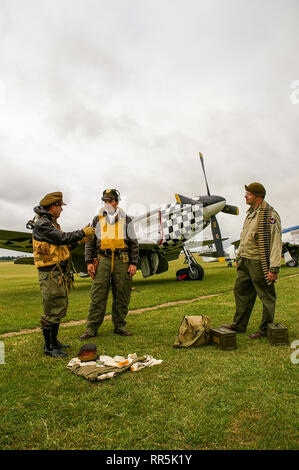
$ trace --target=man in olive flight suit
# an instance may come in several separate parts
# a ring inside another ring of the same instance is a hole
[[[33,252],[35,265],[38,270],[40,288],[43,300],[43,307],[44,313],[41,319],[42,329],[45,342],[44,353],[52,357],[64,357],[68,355],[61,350],[70,346],[62,344],[57,340],[58,331],[61,319],[66,315],[68,304],[68,290],[70,286],[70,250],[74,248],[81,242],[86,242],[86,237],[94,235],[94,228],[87,226],[81,230],[70,232],[63,232],[60,227],[57,221],[62,211],[62,206],[66,205],[63,201],[63,196],[61,192],[54,192],[46,195],[40,202],[40,205],[34,208],[35,216],[33,223]]]
[[[278,213],[264,200],[266,193],[264,186],[256,182],[245,186],[245,200],[249,207],[240,238],[240,244],[236,256],[237,277],[234,288],[236,311],[232,324],[222,326],[238,332],[245,332],[257,297],[259,297],[263,305],[263,313],[259,331],[250,335],[249,339],[259,339],[267,335],[267,324],[273,322],[275,310],[276,298],[274,283],[277,279],[281,264],[282,249],[281,230],[281,222]]]
[[[90,296],[91,301],[88,315],[86,332],[80,336],[80,340],[86,340],[95,336],[104,319],[108,295],[111,281],[113,299],[112,306],[112,319],[114,327],[114,333],[123,336],[129,336],[133,334],[126,329],[126,320],[132,287],[132,279],[136,272],[139,255],[139,247],[132,221],[118,206],[120,195],[116,189],[105,189],[102,199],[105,204],[98,215],[94,217],[92,225],[95,229],[95,236],[89,239],[85,246],[85,259],[88,271],[93,280]]]

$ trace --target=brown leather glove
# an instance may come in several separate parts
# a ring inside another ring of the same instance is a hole
[[[87,225],[87,226],[82,229],[87,237],[93,237],[95,234],[95,229],[94,227],[90,227],[90,224]]]
[[[84,243],[86,243],[87,239],[87,237],[83,237],[82,239],[77,242],[79,246],[80,245]]]

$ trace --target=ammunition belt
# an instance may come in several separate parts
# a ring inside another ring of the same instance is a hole
[[[265,203],[265,205],[263,204],[261,208],[259,213],[258,226],[258,239],[259,251],[264,277],[267,284],[269,285],[272,283],[268,280],[268,276],[270,265],[270,243],[271,239],[270,220],[270,216],[273,208],[269,204]]]

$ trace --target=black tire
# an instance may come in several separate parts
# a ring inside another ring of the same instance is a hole
[[[202,280],[204,276],[204,270],[201,265],[197,264],[192,264],[191,268],[188,268],[188,280],[194,280],[192,281]]]
[[[293,259],[288,262],[287,265],[289,267],[296,267],[298,266],[298,262],[297,260],[293,258]]]
[[[179,270],[176,272],[176,280],[179,281],[188,280],[188,268],[184,268]]]

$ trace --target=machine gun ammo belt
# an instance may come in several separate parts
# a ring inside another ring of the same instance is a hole
[[[259,251],[264,277],[267,284],[269,285],[272,283],[268,280],[268,276],[270,265],[270,243],[271,239],[270,220],[271,214],[273,209],[270,205],[266,203],[262,203],[259,213],[258,220],[258,239]]]

